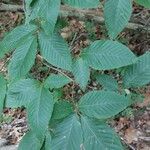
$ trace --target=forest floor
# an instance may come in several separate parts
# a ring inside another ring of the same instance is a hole
[[[111,120],[111,124],[115,129],[120,136],[123,142],[129,150],[150,150],[150,86],[146,86],[138,91],[145,96],[144,100],[143,102],[139,102],[129,108],[115,118],[116,119]],[[66,20],[68,25],[61,30],[61,35],[73,46],[74,53],[78,53],[82,47],[86,47],[90,41],[97,39],[103,39],[107,36],[105,26],[98,24],[88,21],[89,22],[80,21],[74,17],[67,17]],[[21,139],[28,129],[26,118],[26,110],[19,108],[15,109],[5,108],[3,116],[0,121],[0,149],[3,148],[2,150],[15,150],[17,145]],[[150,33],[142,30],[124,30],[118,38],[118,40],[122,42],[128,46],[135,54],[140,55],[144,53],[150,49]],[[0,12],[0,38],[1,40],[6,33],[18,25],[22,24],[24,16],[22,12]],[[133,14],[131,20],[132,22],[140,24],[150,29],[150,10],[145,9],[141,7],[135,5]],[[5,75],[7,72],[6,66],[8,65],[8,61],[10,58],[10,54],[4,59],[0,61],[0,66],[1,70]],[[75,39],[72,43],[72,36]],[[93,84],[90,86],[94,88]],[[39,74],[39,79],[41,76]],[[15,145],[11,147],[10,145]],[[5,146],[9,145],[9,147]]]

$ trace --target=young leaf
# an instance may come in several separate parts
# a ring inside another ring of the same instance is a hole
[[[3,110],[5,97],[6,95],[6,81],[2,75],[0,73],[0,117]]]
[[[112,91],[118,91],[118,85],[117,80],[115,80],[112,76],[104,74],[100,74],[96,76],[96,80],[102,85],[104,89]]]
[[[61,101],[63,100],[56,102],[54,106],[54,110],[52,115],[52,119],[62,119],[68,116],[72,113],[73,113],[73,109],[71,104],[69,102],[65,101]]]
[[[133,66],[130,66],[126,69],[125,74],[123,78],[124,84],[126,88],[135,87],[140,87],[149,83],[150,83],[150,52],[147,53],[139,57],[137,63],[132,65]]]
[[[52,137],[52,143],[51,150],[79,150],[82,143],[82,134],[81,125],[76,115],[72,115],[70,116],[62,121],[62,122],[58,124],[54,130],[54,137]]]
[[[121,144],[120,140],[114,130],[109,127],[106,123],[98,121],[99,120],[93,120],[86,117],[81,117],[81,122],[83,131],[84,141],[83,146],[85,150],[96,150],[100,149],[105,150],[123,150],[123,148]]]
[[[76,81],[80,86],[84,91],[88,83],[88,81],[90,77],[90,70],[88,65],[86,61],[82,58],[79,58],[75,60],[74,59],[72,68],[73,74],[74,76]]]
[[[134,63],[136,57],[131,51],[131,50],[124,45],[116,41],[106,40],[100,40],[93,42],[89,48],[85,49],[85,50],[83,53],[84,57],[90,66],[95,69],[100,70],[104,70],[113,69],[129,65]]]
[[[55,33],[52,35],[47,35],[42,32],[39,35],[39,41],[40,47],[40,51],[44,59],[45,59],[51,64],[57,67],[68,70],[70,71],[71,69],[72,61],[70,52],[67,44],[61,36],[56,33]]]
[[[0,58],[4,57],[5,53],[7,53],[16,48],[20,45],[22,45],[28,36],[33,34],[37,29],[38,28],[34,25],[30,24],[28,25],[22,25],[17,27],[13,30],[7,35],[6,36],[0,43]]]
[[[54,29],[57,19],[59,13],[60,5],[60,0],[38,0],[32,8],[31,10],[31,14],[29,18],[29,21],[36,19],[39,19],[41,21],[41,25],[44,30],[46,34],[52,34],[54,30]]]
[[[82,97],[81,98],[79,102],[79,110],[85,115],[96,118],[101,119],[106,119],[111,117],[117,114],[122,111],[130,104],[130,100],[126,97],[113,92],[103,91],[93,91],[86,94]]]
[[[45,80],[44,85],[46,88],[54,89],[57,89],[62,87],[71,82],[71,80],[65,76],[60,74],[56,75],[57,74],[52,74]]]
[[[33,99],[30,103],[27,108],[28,116],[29,125],[31,129],[36,135],[39,139],[43,139],[47,129],[48,129],[49,120],[50,120],[53,111],[54,101],[52,95],[49,91],[49,90],[42,87],[38,89],[37,90],[37,99]]]
[[[143,6],[147,8],[150,8],[150,0],[135,0],[136,4],[137,2],[138,4]]]
[[[99,0],[91,0],[93,1],[89,0],[63,0],[64,2],[74,7],[81,8],[97,8],[100,3]]]
[[[35,37],[31,35],[32,36],[26,37],[28,38],[24,40],[24,43],[17,48],[14,53],[11,61],[9,65],[8,72],[9,76],[12,80],[21,78],[22,77],[26,75],[29,71],[33,65],[35,60],[37,48],[37,41],[36,37]]]
[[[108,0],[105,2],[104,9],[104,16],[106,25],[110,38],[114,39],[115,38],[116,38],[118,34],[122,31],[127,24],[131,16],[132,12],[132,0]]]
[[[8,89],[6,103],[6,107],[17,108],[23,106],[27,107],[32,100],[37,98],[37,90],[40,86],[40,83],[35,80],[29,79],[22,79],[24,80],[20,80],[15,83],[10,84]]]
[[[45,149],[43,150],[51,150],[51,137],[50,132],[47,131],[45,141],[45,147],[44,145]]]
[[[33,150],[40,150],[41,146],[42,146],[42,142],[38,140],[34,133],[31,131],[30,131],[26,133],[20,143],[19,146],[18,150],[28,150],[26,149]]]

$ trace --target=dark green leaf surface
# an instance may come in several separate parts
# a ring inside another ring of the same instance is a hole
[[[80,147],[82,143],[82,134],[81,125],[76,115],[72,115],[70,116],[62,121],[62,122],[57,125],[55,129],[53,129],[54,131],[54,137],[52,139],[52,145],[51,150],[80,150]]]
[[[54,106],[54,110],[52,115],[52,119],[60,119],[64,118],[68,116],[72,113],[73,113],[73,109],[71,104],[68,102],[63,100],[59,100],[61,101],[56,102]]]
[[[138,4],[143,6],[147,8],[150,8],[150,0],[136,0],[134,1],[138,3]]]
[[[85,115],[96,118],[101,119],[106,119],[111,117],[117,114],[122,111],[130,104],[130,100],[126,97],[118,94],[114,92],[104,91],[91,91],[93,92],[89,92],[82,97],[81,98],[79,102],[79,110]]]
[[[60,5],[60,0],[40,0],[36,1],[34,5],[33,5],[31,10],[31,14],[28,21],[34,20],[35,19],[39,19],[40,22],[42,27],[44,30],[46,34],[52,34],[54,30],[57,19],[59,13]]]
[[[28,150],[26,149],[31,150],[40,150],[40,149],[42,145],[42,143],[40,142],[32,131],[30,131],[26,133],[20,143],[19,146],[18,150]]]
[[[27,109],[28,115],[29,126],[39,139],[43,139],[46,131],[48,128],[49,121],[51,117],[53,111],[54,101],[52,95],[49,91],[49,90],[42,87],[38,90],[37,88],[37,95],[38,95],[37,99],[33,99],[30,103]]]
[[[4,38],[0,43],[0,58],[4,57],[4,54],[10,52],[12,50],[13,50],[18,47],[18,46],[23,44],[28,36],[32,35],[37,29],[38,28],[34,25],[30,24],[28,25],[22,25],[17,27],[13,30],[7,35]]]
[[[8,90],[7,94],[6,107],[16,108],[19,107],[23,106],[27,107],[32,100],[37,98],[37,90],[40,86],[40,83],[38,81],[30,79],[22,79],[24,80],[20,80],[15,83],[10,84]]]
[[[96,76],[96,80],[102,85],[104,89],[112,91],[117,91],[118,89],[118,85],[117,80],[116,80],[110,75],[102,74],[100,74]]]
[[[32,36],[27,37],[27,39],[24,39],[24,43],[17,48],[13,54],[11,61],[9,65],[8,72],[10,79],[14,80],[15,79],[20,79],[20,78],[25,76],[29,71],[33,65],[35,61],[37,49],[37,41],[36,37],[31,35]]]
[[[108,0],[105,2],[104,9],[104,13],[105,23],[108,31],[109,37],[113,39],[117,37],[117,36],[124,28],[127,24],[131,16],[132,12],[132,0]]]
[[[41,54],[46,61],[47,61],[51,64],[55,66],[63,69],[68,70],[70,71],[71,69],[72,61],[71,56],[68,45],[67,44],[61,36],[56,33],[55,33],[52,35],[45,35],[43,32],[39,34],[39,38],[40,50]]]
[[[3,75],[0,74],[0,117],[3,110],[5,97],[6,95],[6,81],[3,76]]]
[[[28,119],[29,123],[29,128],[35,133],[37,137],[41,140],[44,138],[45,134],[45,133],[48,128],[49,121],[51,117],[53,111],[54,101],[52,94],[50,93],[48,89],[44,88],[42,84],[37,81],[29,79],[23,79],[25,80],[21,80],[15,83],[11,86],[9,88],[7,99],[7,106],[15,107],[19,107],[24,106],[27,108]]]
[[[83,90],[85,90],[86,87],[88,83],[88,81],[90,78],[90,70],[88,65],[86,61],[81,57],[82,58],[79,58],[73,61],[73,65],[72,68],[73,74],[77,83],[78,83]]]
[[[61,88],[62,87],[71,82],[71,80],[65,76],[60,74],[52,74],[45,80],[44,85],[46,88],[55,89]]]
[[[135,87],[140,87],[149,83],[150,83],[150,52],[147,53],[139,57],[137,63],[128,67],[126,70],[123,78],[124,84],[126,88]]]
[[[113,69],[125,66],[132,64],[136,61],[136,56],[132,53],[130,49],[124,45],[116,41],[106,40],[100,40],[93,42],[88,48],[84,50],[83,55],[84,57],[87,61],[89,65],[90,66],[95,69],[100,70],[104,70]]]
[[[85,150],[100,150],[98,149],[105,150],[123,150],[123,148],[121,144],[120,140],[116,134],[106,123],[95,120],[92,120],[86,117],[82,117],[81,120],[82,127],[83,131],[84,141],[83,146]]]
[[[45,149],[43,150],[51,150],[51,137],[50,132],[47,131],[45,141],[45,147],[44,145]]]

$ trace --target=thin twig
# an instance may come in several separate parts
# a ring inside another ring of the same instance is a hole
[[[11,58],[10,56],[7,60],[6,58],[6,60],[2,66],[1,65],[0,72],[2,71],[2,70],[6,65]]]
[[[104,24],[104,18],[99,15],[100,13],[100,11],[91,9],[77,9],[73,8],[63,5],[62,7],[61,5],[61,10],[59,15],[62,17],[76,17],[80,19],[81,20],[85,20],[83,21],[90,20],[97,23],[102,24]],[[13,12],[18,11],[23,12],[23,6],[19,5],[14,5],[1,3],[0,5],[0,9],[1,13],[3,11],[15,11]],[[134,23],[129,22],[127,26],[125,27],[130,30],[134,30],[141,29],[149,32],[150,34],[150,28],[147,29],[145,26],[140,24]]]
[[[125,139],[121,137],[121,140],[132,150],[136,150],[133,146],[128,143]]]
[[[36,56],[41,60],[43,64],[49,68],[54,70],[63,75],[69,79],[73,82],[74,82],[74,80],[66,74],[59,69],[52,66],[46,62],[44,62],[42,56],[38,55]]]

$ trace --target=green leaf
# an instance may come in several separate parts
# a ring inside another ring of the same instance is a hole
[[[97,8],[100,3],[99,0],[91,0],[93,1],[89,0],[63,0],[64,2],[74,7],[81,8]]]
[[[23,79],[21,80],[20,80],[14,83],[10,84],[8,89],[6,103],[6,107],[17,108],[23,106],[27,107],[32,100],[37,97],[37,90],[40,86],[40,83],[35,80],[29,79]]]
[[[62,122],[58,124],[54,130],[54,137],[52,137],[52,145],[51,150],[79,150],[82,143],[82,134],[81,125],[76,115],[72,115],[70,116],[62,121]]]
[[[70,71],[71,69],[72,61],[71,56],[68,45],[67,44],[61,36],[56,33],[52,34],[54,35],[49,35],[49,36],[44,34],[42,31],[39,35],[39,41],[40,47],[40,51],[43,57],[47,61],[51,64],[57,67],[68,70]]]
[[[0,117],[3,111],[4,103],[4,102],[6,94],[6,81],[3,76],[3,75],[0,74]]]
[[[90,66],[95,69],[100,70],[105,70],[118,68],[132,64],[136,61],[136,56],[132,53],[130,49],[129,49],[124,45],[116,41],[106,40],[99,40],[94,42],[93,42],[89,48],[85,49],[85,50],[83,53],[84,58],[85,58],[89,65]]]
[[[63,100],[59,100],[61,101],[56,102],[54,106],[54,110],[52,115],[52,119],[62,119],[68,116],[72,113],[73,113],[73,109],[71,104],[68,102]]]
[[[33,9],[31,9],[31,14],[29,18],[29,21],[36,19],[39,19],[41,23],[41,25],[44,30],[46,34],[52,34],[54,30],[57,19],[59,13],[60,5],[60,0],[48,0],[42,1],[44,0],[38,0],[35,4],[34,6],[33,4]]]
[[[102,85],[104,89],[112,91],[118,91],[118,84],[116,79],[115,79],[110,75],[103,74],[100,74],[96,75],[96,80]]]
[[[24,40],[24,43],[17,48],[14,53],[13,56],[9,65],[8,72],[9,76],[12,80],[17,79],[18,79],[25,76],[29,71],[33,65],[36,57],[37,45],[37,41],[36,37],[32,36],[28,37],[26,37],[28,38]]]
[[[115,38],[116,38],[118,34],[122,31],[127,24],[131,16],[132,12],[132,0],[108,0],[105,2],[104,9],[104,16],[106,25],[110,38],[114,39]]]
[[[126,97],[118,94],[114,92],[102,91],[91,91],[93,92],[89,92],[82,97],[81,98],[79,102],[79,110],[85,115],[96,118],[101,119],[106,119],[114,116],[125,109],[130,103],[130,99],[129,99]]]
[[[9,88],[7,99],[7,106],[19,107],[24,106],[27,108],[28,119],[29,123],[29,127],[36,135],[40,140],[44,138],[46,130],[48,129],[48,124],[52,114],[53,110],[54,102],[52,94],[50,93],[48,89],[44,88],[42,84],[37,81],[29,79],[23,79],[25,80],[20,80],[17,82],[12,84]]]
[[[57,74],[52,74],[45,80],[44,85],[46,88],[55,89],[61,88],[62,87],[71,82],[71,80],[65,76],[60,74],[55,75]]]
[[[5,53],[7,53],[13,50],[19,46],[20,45],[22,45],[28,36],[33,34],[37,29],[38,28],[34,25],[30,24],[29,25],[25,25],[19,26],[17,27],[13,30],[7,35],[5,37],[0,43],[0,58],[4,57]]]
[[[88,81],[90,78],[90,70],[88,65],[86,61],[81,57],[73,61],[73,65],[72,68],[73,74],[77,83],[78,83],[83,90],[85,90],[86,87],[88,83]]]
[[[51,137],[50,132],[47,132],[46,134],[45,143],[45,147],[44,145],[45,149],[43,150],[51,150]]]
[[[124,85],[126,88],[135,87],[140,87],[149,83],[150,83],[150,52],[147,52],[147,53],[139,57],[137,63],[132,65],[133,66],[129,66],[125,71],[123,79]]]
[[[136,4],[137,2],[138,4],[143,6],[147,8],[150,8],[150,0],[135,0]]]
[[[37,98],[32,100],[28,106],[27,108],[28,116],[29,125],[31,129],[36,135],[39,139],[43,139],[45,135],[45,133],[48,128],[49,121],[51,117],[53,110],[54,105],[54,101],[52,95],[49,91],[48,89],[43,88],[43,86],[40,87],[42,88],[37,89]],[[31,92],[30,94],[32,94]]]
[[[84,141],[83,146],[85,150],[96,150],[100,149],[105,150],[123,150],[123,148],[121,144],[120,140],[117,135],[114,131],[114,130],[109,127],[106,123],[102,122],[101,122],[97,120],[88,119],[87,117],[81,117],[81,122],[83,131]]]
[[[30,132],[27,132],[21,141],[19,145],[19,146],[18,150],[28,150],[26,149],[33,150],[40,150],[40,149],[42,145],[42,143],[40,142],[32,131],[28,131]]]

